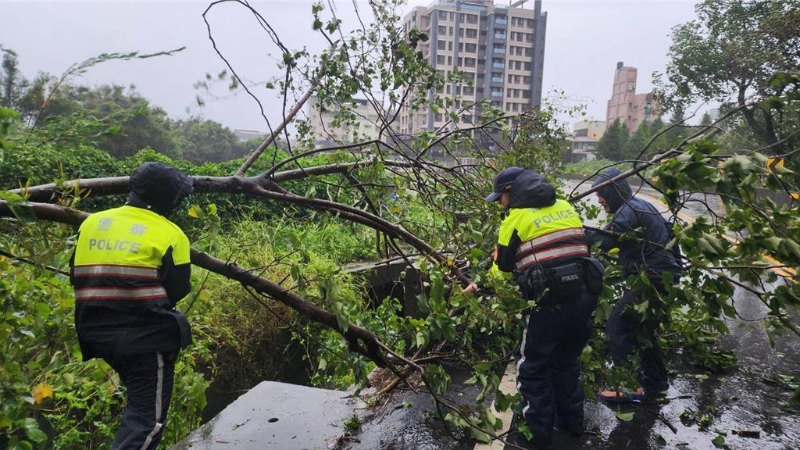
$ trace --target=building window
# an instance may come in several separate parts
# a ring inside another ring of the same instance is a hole
[[[503,60],[501,59],[493,59],[492,62],[492,67],[494,68],[503,69],[505,68],[505,64]]]
[[[436,59],[436,63],[440,65],[444,65],[445,63],[445,56],[443,55],[437,55]]]
[[[438,11],[438,19],[441,20],[447,20],[448,16],[448,15],[447,11]]]
[[[524,69],[525,71],[529,71],[532,70],[532,64],[529,62],[525,62],[524,65]]]
[[[533,42],[533,34],[531,33],[525,33],[526,41],[526,42],[531,43]]]
[[[439,25],[437,29],[439,34],[443,35],[447,33],[447,26],[441,25]]]
[[[492,73],[491,82],[500,83],[504,82],[503,81],[503,78],[501,73]]]
[[[476,65],[476,59],[474,58],[466,57],[464,60],[464,65],[467,67],[475,67]]]
[[[447,47],[447,41],[441,40],[437,40],[437,49],[440,50],[445,50]]]
[[[478,16],[474,14],[467,14],[466,21],[469,24],[477,24],[478,22]]]
[[[462,91],[465,96],[470,96],[474,95],[474,87],[470,86],[464,86]]]
[[[466,44],[465,45],[465,52],[468,53],[477,53],[477,44],[472,43],[468,43]]]
[[[491,90],[491,96],[494,97],[502,97],[503,93],[503,92],[502,88],[498,87],[492,87]]]
[[[477,38],[478,34],[478,33],[477,29],[469,28],[467,28],[466,31],[466,37],[469,38],[473,38],[471,39]]]
[[[495,24],[502,25],[507,25],[508,22],[507,17],[508,16],[504,16],[498,15],[499,16],[495,16]]]
[[[436,113],[435,116],[434,120],[437,122],[439,122],[443,121],[443,114],[441,113]]]
[[[494,44],[493,47],[493,53],[498,54],[504,54],[506,53],[505,46],[502,44]]]

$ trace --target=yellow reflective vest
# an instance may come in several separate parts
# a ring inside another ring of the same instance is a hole
[[[572,205],[564,200],[558,199],[553,205],[542,208],[510,208],[506,217],[501,224],[497,244],[497,254],[491,271],[495,276],[504,277],[503,273],[514,272],[520,273],[535,265],[540,265],[544,268],[559,266],[577,258],[589,256],[588,248],[582,222]]]
[[[90,215],[81,225],[76,246],[71,263],[71,279],[75,294],[76,327],[85,359],[119,353],[138,353],[176,350],[190,342],[190,329],[185,317],[174,309],[176,302],[188,293],[190,286],[190,246],[188,238],[179,227],[164,217],[147,209],[127,205]]]

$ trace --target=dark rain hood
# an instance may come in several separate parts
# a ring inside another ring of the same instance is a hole
[[[597,194],[603,198],[610,208],[611,212],[615,212],[632,197],[632,191],[627,179],[622,179],[606,186],[598,190]],[[622,172],[614,168],[610,168],[601,173],[596,181],[592,185],[593,188],[620,175]]]
[[[556,193],[555,189],[542,175],[535,171],[531,170],[526,170],[515,179],[509,192],[509,197],[508,208],[541,208],[553,205],[556,200]]]
[[[138,167],[130,176],[130,192],[126,204],[151,210],[163,216],[169,215],[180,203],[183,199],[194,192],[193,180],[172,166],[158,162],[147,162]]]

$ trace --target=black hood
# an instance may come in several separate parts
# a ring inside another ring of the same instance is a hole
[[[603,198],[608,205],[612,212],[615,212],[632,197],[632,191],[627,179],[622,179],[603,187],[597,191],[597,194]],[[601,173],[593,184],[593,187],[613,179],[623,173],[616,168],[610,168]]]
[[[161,215],[165,216],[172,212],[180,203],[183,199],[194,191],[193,180],[175,168],[167,164],[159,162],[148,162],[141,165],[131,174],[129,182],[130,186],[130,192],[127,204],[151,210]]]
[[[555,189],[542,175],[535,171],[531,170],[526,170],[513,181],[509,196],[508,208],[525,208],[530,207],[537,208],[541,208],[553,205],[556,200],[556,193]]]

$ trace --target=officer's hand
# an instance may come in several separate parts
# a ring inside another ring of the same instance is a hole
[[[479,289],[477,284],[473,282],[471,282],[468,286],[461,291],[462,296],[463,295],[470,294],[475,294],[478,290]]]

